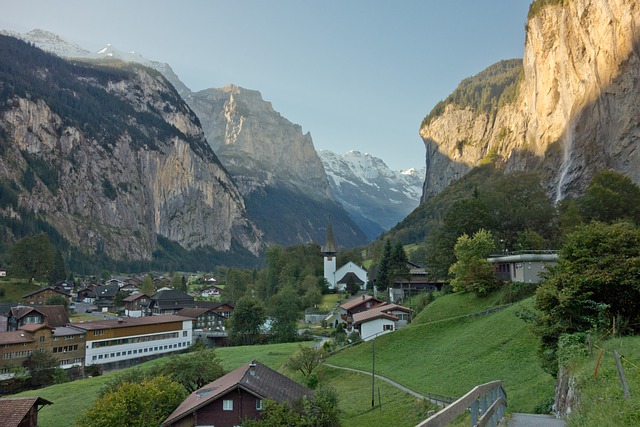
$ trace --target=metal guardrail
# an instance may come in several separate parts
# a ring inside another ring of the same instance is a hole
[[[469,410],[472,418],[471,425],[473,427],[497,426],[504,415],[507,404],[506,395],[501,381],[496,381],[485,384],[476,386],[466,394],[451,404],[422,422],[415,427],[444,427],[460,415]]]

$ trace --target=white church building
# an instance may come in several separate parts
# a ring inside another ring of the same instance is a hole
[[[324,259],[324,277],[328,284],[329,288],[340,292],[345,290],[348,284],[353,283],[359,285],[361,290],[365,290],[368,282],[368,274],[365,269],[350,261],[337,269],[336,260],[337,251],[334,239],[331,222],[328,225],[325,245],[321,249]]]

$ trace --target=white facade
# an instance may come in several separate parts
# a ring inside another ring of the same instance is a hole
[[[141,334],[101,340],[87,340],[86,347],[85,365],[102,364],[117,362],[132,359],[163,354],[183,350],[192,344],[192,320],[186,320],[182,322],[182,329],[150,334]],[[92,338],[100,335],[102,330],[96,329],[87,331],[87,338]]]
[[[143,311],[141,309],[139,310],[129,310],[125,309],[125,316],[134,318],[139,317],[143,317],[144,315]]]
[[[368,273],[365,269],[350,261],[335,271],[335,277],[336,282],[340,280],[348,273],[354,273],[358,278],[364,282],[361,286],[361,290],[366,290],[366,286],[368,282]],[[341,284],[337,284],[338,290],[342,291],[346,288],[346,284],[342,283]]]
[[[361,337],[364,341],[368,341],[374,339],[379,336],[393,331],[395,328],[395,321],[387,318],[382,317],[374,319],[361,323],[360,327],[360,331]]]
[[[335,254],[331,255],[324,255],[324,277],[328,284],[329,289],[335,289],[336,285],[336,258]]]

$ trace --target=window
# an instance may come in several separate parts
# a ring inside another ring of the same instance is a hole
[[[45,341],[45,336],[41,336],[40,335],[39,340],[41,343]]]
[[[183,337],[186,337],[188,333],[188,331],[183,331]]]
[[[393,331],[393,325],[389,324],[385,324],[384,326],[383,324],[383,331]]]
[[[261,409],[262,411],[262,400],[260,399],[256,399],[256,410],[260,411]]]
[[[223,400],[223,410],[225,411],[229,411],[233,410],[233,400]]]

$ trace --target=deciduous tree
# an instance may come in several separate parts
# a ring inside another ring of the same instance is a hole
[[[454,251],[457,261],[451,266],[450,271],[454,278],[452,279],[451,284],[455,292],[475,292],[478,296],[483,296],[495,289],[497,281],[493,267],[486,259],[496,248],[495,242],[491,233],[482,228],[471,237],[465,234],[460,237],[454,248]]]

